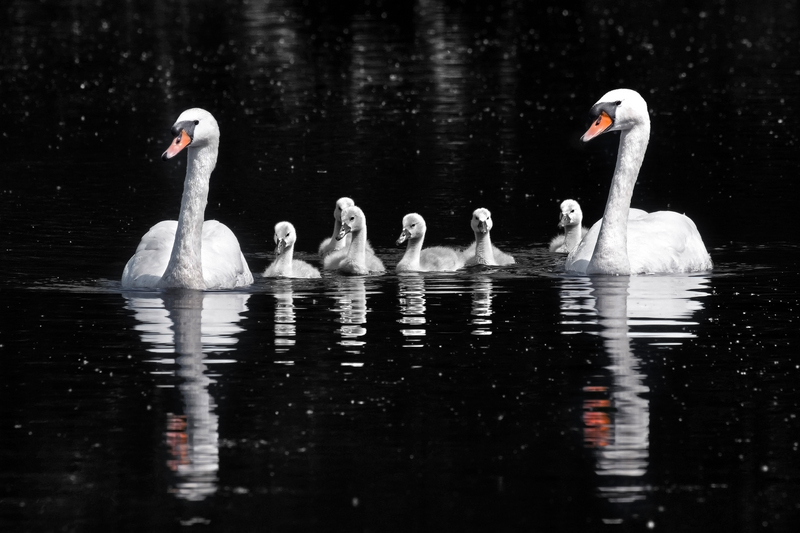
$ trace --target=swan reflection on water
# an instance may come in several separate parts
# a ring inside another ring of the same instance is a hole
[[[399,305],[401,316],[397,321],[403,326],[400,331],[404,338],[403,348],[423,347],[426,334],[426,299],[425,278],[422,274],[415,272],[401,274],[398,279]]]
[[[585,447],[595,449],[596,473],[603,478],[599,482],[599,495],[611,502],[622,503],[646,499],[648,489],[643,478],[647,475],[649,456],[649,389],[644,383],[647,376],[643,373],[640,355],[636,353],[634,339],[642,339],[650,346],[680,345],[694,337],[692,330],[694,314],[703,308],[701,298],[709,294],[707,276],[674,275],[670,276],[605,276],[566,278],[562,281],[561,294],[562,325],[568,326],[567,334],[586,332],[601,335],[608,363],[602,366],[609,374],[595,377],[595,383],[584,387],[583,426]]]
[[[157,293],[124,293],[126,308],[134,312],[139,323],[135,328],[140,333],[150,352],[161,354],[175,354],[174,358],[163,357],[148,361],[160,365],[152,373],[158,375],[176,375],[181,378],[179,388],[185,414],[167,414],[165,437],[170,456],[166,465],[177,474],[172,489],[177,498],[196,501],[204,499],[216,493],[219,464],[219,424],[215,401],[208,389],[213,380],[208,373],[208,365],[232,362],[230,358],[209,359],[206,354],[232,351],[237,341],[236,335],[244,330],[239,324],[247,307],[248,294],[225,292],[207,292],[184,289],[173,289]]]
[[[338,277],[333,294],[335,305],[333,311],[338,313],[341,326],[337,331],[341,336],[341,340],[337,343],[348,348],[350,353],[361,354],[361,349],[366,343],[362,338],[366,335],[367,309],[366,303],[367,299],[367,292],[365,278],[356,276],[350,277]],[[359,366],[364,363],[346,363],[355,366]]]
[[[491,325],[493,290],[493,282],[491,278],[487,276],[477,276],[472,285],[472,304],[471,313],[473,317],[471,323],[475,328],[472,332],[473,335],[492,335]]]
[[[275,338],[275,351],[278,353],[287,352],[289,348],[295,345],[296,327],[296,312],[294,302],[293,280],[289,279],[276,279],[274,282],[275,312],[274,328]]]

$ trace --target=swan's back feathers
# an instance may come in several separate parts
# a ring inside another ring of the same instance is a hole
[[[432,272],[436,271],[440,272],[455,271],[463,267],[465,259],[463,255],[455,249],[444,246],[434,246],[422,249],[419,253],[419,262],[415,264],[408,251],[398,263],[395,268],[396,272],[406,272],[421,271]]]
[[[713,265],[694,222],[684,215],[671,211],[659,211],[633,219],[629,219],[628,238],[629,259],[632,273],[649,273],[670,272],[679,273],[711,270]]]
[[[675,273],[696,272],[712,270],[713,264],[697,229],[693,221],[684,215],[671,211],[661,211],[650,213],[637,209],[631,209],[628,217],[627,248],[631,274],[645,274],[671,272]],[[592,256],[602,224],[602,219],[593,225],[576,250],[567,257],[566,271],[585,273]]]
[[[293,259],[292,264],[292,273],[293,277],[300,278],[320,278],[321,276],[320,271],[308,263],[302,260],[297,259]]]
[[[241,251],[238,241],[232,231],[225,225],[215,220],[208,220],[203,223],[202,246],[201,253],[202,259],[203,277],[207,289],[234,288],[248,285],[253,283],[253,276]]]
[[[228,227],[217,221],[204,221],[203,227],[201,255],[204,281],[207,289],[232,288],[250,285],[253,281],[253,276],[241,251],[236,237]],[[154,225],[142,238],[135,253],[124,268],[121,286],[129,288],[156,288],[165,271],[171,255],[177,229],[177,221],[167,220]]]
[[[134,254],[125,266],[121,281],[122,286],[128,288],[155,288],[163,275],[169,261],[175,238],[177,227],[177,221],[171,220],[165,220],[154,225],[142,238]]]
[[[455,249],[443,246],[435,246],[423,249],[420,253],[420,265],[423,271],[454,271],[464,267],[464,262],[463,258]]]
[[[365,251],[365,257],[366,271],[351,260],[348,256],[347,249],[336,251],[327,255],[323,261],[323,270],[338,270],[347,273],[364,274],[384,272],[385,267],[382,261],[370,250]]]
[[[293,259],[291,265],[291,269],[283,268],[277,260],[268,266],[264,272],[262,277],[279,277],[302,278],[320,278],[321,275],[318,269],[303,260]]]

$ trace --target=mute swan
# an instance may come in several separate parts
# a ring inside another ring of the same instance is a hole
[[[684,215],[669,211],[647,213],[638,210],[629,214],[632,194],[648,143],[650,131],[650,121],[646,103],[638,92],[628,89],[616,89],[606,94],[591,108],[590,115],[593,123],[581,139],[586,142],[608,131],[621,131],[616,165],[603,218],[594,225],[575,250],[570,253],[565,264],[566,270],[580,273],[625,275],[643,273],[673,273],[711,270],[712,262],[694,222]]]
[[[550,252],[561,253],[568,253],[576,247],[588,231],[588,228],[582,226],[583,214],[578,202],[572,199],[568,199],[563,201],[560,205],[561,214],[559,218],[558,228],[564,228],[564,234],[559,234],[551,240],[549,247]]]
[[[355,205],[344,209],[341,216],[341,229],[336,239],[343,240],[347,234],[352,234],[352,239],[344,254],[329,254],[324,261],[324,268],[337,271],[343,274],[354,275],[363,275],[376,272],[381,272],[385,270],[383,263],[374,253],[368,252],[366,248],[367,238],[366,218],[362,210]]]
[[[326,238],[321,242],[318,252],[319,256],[324,259],[328,254],[341,252],[342,256],[353,236],[349,233],[344,240],[336,240],[341,229],[341,212],[348,207],[355,205],[353,200],[348,197],[342,197],[337,200],[333,214],[334,218],[334,224],[332,236]],[[373,249],[368,241],[365,247],[369,253],[373,253]]]
[[[403,257],[396,266],[396,272],[421,271],[454,271],[464,266],[464,259],[455,249],[439,246],[422,249],[424,239],[426,231],[426,223],[422,216],[416,213],[406,214],[403,220],[403,230],[396,242],[399,245],[408,240],[406,251]]]
[[[171,129],[175,139],[161,157],[167,161],[187,147],[187,168],[178,221],[162,221],[152,227],[143,237],[134,254],[125,266],[121,282],[124,288],[158,288],[225,289],[246,286],[254,281],[235,235],[228,227],[217,221],[204,221],[204,212],[207,202],[210,176],[216,165],[220,134],[217,122],[211,114],[203,109],[196,108],[183,111]]]
[[[465,261],[465,266],[484,265],[504,266],[505,265],[514,264],[515,260],[512,256],[505,253],[491,243],[489,234],[493,226],[490,210],[483,208],[478,208],[473,213],[471,224],[475,237],[475,241],[466,249],[461,253]]]
[[[305,261],[293,259],[294,247],[296,240],[296,230],[290,222],[284,221],[276,224],[274,230],[274,241],[276,245],[275,251],[276,257],[275,261],[263,272],[263,277],[316,278],[321,278],[320,272],[314,267]]]

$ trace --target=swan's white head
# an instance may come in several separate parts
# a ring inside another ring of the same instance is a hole
[[[473,213],[471,224],[473,231],[477,234],[489,233],[493,226],[490,210],[483,208],[478,208]]]
[[[341,216],[341,229],[337,237],[337,241],[345,237],[348,233],[361,231],[365,226],[365,216],[362,210],[356,206],[351,206],[343,209]]]
[[[334,214],[333,212],[334,219],[338,221],[341,220],[341,215],[344,210],[349,207],[355,205],[353,200],[348,197],[343,197],[338,199],[335,205]]]
[[[185,111],[178,117],[171,130],[174,140],[162,156],[163,161],[170,159],[189,146],[198,147],[209,145],[218,145],[220,133],[217,121],[208,111],[200,108],[193,108]]]
[[[605,94],[591,109],[589,113],[591,125],[581,138],[582,141],[586,142],[606,132],[628,130],[640,124],[649,124],[650,120],[647,105],[645,101],[637,91],[622,88],[613,90]]]
[[[577,201],[571,199],[567,199],[562,202],[560,206],[561,213],[559,219],[558,227],[568,227],[580,225],[582,221],[582,211]]]
[[[276,256],[283,254],[286,249],[292,247],[296,241],[296,232],[294,227],[289,221],[283,221],[276,224],[274,230],[274,241],[276,245],[275,252]]]
[[[397,239],[396,244],[400,245],[408,239],[416,239],[424,237],[426,230],[426,224],[422,216],[416,213],[411,213],[404,216],[402,224],[403,228],[402,232],[399,238]]]

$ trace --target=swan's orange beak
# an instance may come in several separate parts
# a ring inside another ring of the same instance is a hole
[[[609,115],[603,110],[590,127],[583,135],[581,138],[582,142],[586,142],[600,135],[608,130],[613,125],[613,121]]]
[[[192,140],[185,130],[181,130],[178,135],[162,155],[162,160],[165,161],[175,156],[190,144],[191,144]]]
[[[398,239],[396,240],[396,244],[399,245],[403,243],[410,237],[410,232],[406,229],[404,229]]]

